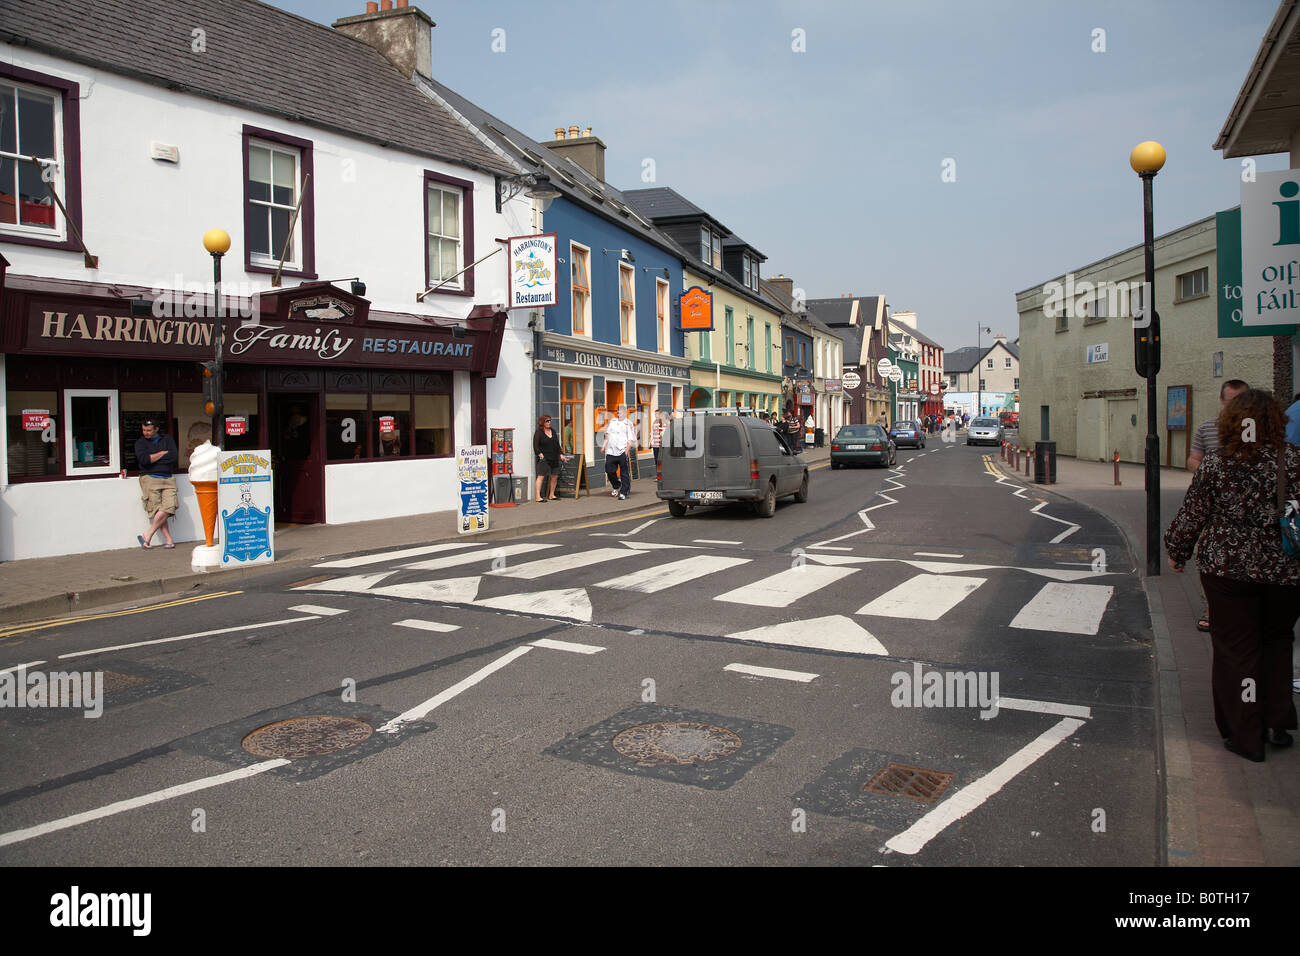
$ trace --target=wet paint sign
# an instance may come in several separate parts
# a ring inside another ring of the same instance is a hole
[[[42,431],[50,426],[50,414],[48,410],[36,409],[22,409],[22,427],[24,431]]]
[[[457,470],[459,489],[458,498],[457,529],[459,533],[472,533],[488,530],[488,445],[460,446],[457,457]]]

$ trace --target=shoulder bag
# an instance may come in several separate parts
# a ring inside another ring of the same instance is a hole
[[[1300,560],[1300,516],[1288,501],[1287,464],[1286,447],[1278,446],[1277,517],[1284,554],[1293,559]]]

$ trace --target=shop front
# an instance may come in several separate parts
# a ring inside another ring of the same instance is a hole
[[[485,380],[495,372],[506,316],[481,306],[463,321],[371,311],[367,301],[323,282],[260,296],[244,316],[224,302],[223,413],[217,423],[225,449],[271,449],[276,523],[340,523],[455,509],[455,445],[486,442]],[[0,383],[4,487],[0,504],[0,560],[123,548],[142,530],[134,447],[143,420],[161,421],[178,446],[178,512],[171,526],[178,542],[203,537],[185,470],[193,448],[212,437],[214,421],[204,412],[201,366],[215,355],[211,297],[183,309],[160,308],[146,290],[10,276],[4,290],[0,338]]]

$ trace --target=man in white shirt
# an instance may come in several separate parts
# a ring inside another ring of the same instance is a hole
[[[611,487],[611,495],[625,501],[631,491],[630,467],[628,454],[635,441],[635,430],[631,423],[626,420],[626,406],[620,406],[618,410],[618,418],[607,423],[602,451],[605,455],[605,471]]]

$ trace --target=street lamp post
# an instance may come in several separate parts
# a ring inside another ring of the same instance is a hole
[[[230,235],[220,228],[212,228],[204,234],[203,245],[213,258],[214,286],[213,331],[214,357],[209,370],[211,377],[211,401],[212,443],[224,451],[224,435],[223,420],[224,408],[222,379],[223,357],[223,337],[221,277],[221,259],[231,246]]]
[[[976,365],[977,391],[977,398],[976,415],[973,417],[982,417],[983,413],[982,408],[982,374],[983,370],[982,365],[983,360],[982,351],[982,334],[987,333],[991,334],[991,327],[977,326],[977,361]]]
[[[1135,358],[1138,372],[1147,379],[1147,434],[1145,448],[1145,469],[1147,533],[1147,576],[1158,576],[1161,572],[1159,442],[1157,427],[1157,375],[1159,364],[1158,322],[1154,296],[1153,180],[1166,161],[1165,149],[1153,140],[1137,145],[1130,154],[1130,165],[1140,176],[1143,187],[1144,271],[1145,288],[1142,325],[1135,320]]]

